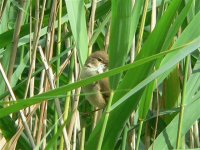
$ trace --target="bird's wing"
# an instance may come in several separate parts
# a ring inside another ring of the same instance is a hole
[[[108,99],[109,101],[110,93],[109,80],[108,78],[105,78],[99,81],[100,87],[100,91],[101,91],[103,96],[107,103]]]

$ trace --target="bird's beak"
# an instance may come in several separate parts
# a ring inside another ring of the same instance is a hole
[[[92,63],[89,63],[85,65],[87,66],[85,67],[92,68],[94,67],[90,64]]]

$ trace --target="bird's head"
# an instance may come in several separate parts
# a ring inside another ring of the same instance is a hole
[[[108,67],[108,54],[104,51],[99,51],[92,53],[88,59],[86,60],[85,67],[87,67],[93,70],[99,72],[97,73],[102,73],[106,71]]]

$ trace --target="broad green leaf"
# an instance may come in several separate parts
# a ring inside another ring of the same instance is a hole
[[[1,34],[5,32],[10,32],[8,31],[9,29],[8,22],[10,22],[10,21],[10,17],[14,15],[12,11],[13,9],[13,7],[11,7],[11,1],[9,0],[7,1],[7,5],[5,7],[3,15],[1,11],[1,13],[2,17],[0,21],[0,36],[1,38]],[[0,60],[5,71],[6,73],[9,65],[9,64],[11,49],[10,51],[10,46],[9,46],[11,42],[11,40],[9,44],[9,42],[3,47],[0,46],[0,49],[4,51],[3,56],[4,57],[0,58],[2,60]],[[10,35],[8,35],[7,38],[1,39],[0,37],[0,45],[6,43],[9,38],[12,39],[12,34]],[[4,93],[5,89],[5,84],[2,82],[0,82],[0,94]],[[3,81],[3,79],[1,75],[0,76],[0,81]],[[15,23],[15,20],[13,20],[11,22]]]
[[[125,1],[121,0],[115,1],[117,0],[112,0],[112,5],[111,10],[112,14],[111,21],[110,38],[109,49],[109,69],[115,68],[123,65],[124,64],[129,50],[130,41],[129,37],[130,39],[131,31],[130,33],[132,22],[132,10],[133,6],[132,1],[128,0]],[[117,75],[110,78],[110,84],[112,89],[116,89],[120,79],[120,75]],[[116,60],[117,57],[117,62]]]
[[[198,29],[198,24],[200,23],[198,19],[200,18],[200,12],[197,14],[196,15],[187,27],[183,32],[181,37],[179,39],[175,44],[173,47],[174,49],[176,46],[180,46],[181,44],[189,42],[193,40],[199,36],[200,34],[199,27]],[[171,59],[171,55],[166,56],[163,60],[162,60],[160,68],[161,67],[163,67],[161,66],[167,62],[164,62],[169,60],[167,59]],[[158,82],[160,82],[169,75],[169,72],[167,72],[161,76],[159,80],[161,80]],[[182,53],[178,53],[180,54],[177,53],[177,57],[180,55],[182,55]],[[174,69],[173,67],[172,69]]]
[[[87,58],[88,54],[88,39],[87,35],[86,20],[85,15],[84,2],[81,0],[65,0],[66,5],[68,13],[69,20],[72,32],[77,46],[79,59],[82,66],[83,66]]]
[[[198,26],[200,23],[200,11],[193,19],[191,22],[183,32],[182,34],[173,46],[173,48],[177,48],[175,47],[188,43],[182,50],[183,51],[177,51],[172,54],[172,53],[167,55],[163,60],[158,70],[151,74],[148,78],[141,82],[143,82],[143,84],[146,80],[151,78],[151,77],[155,79],[157,77],[169,69],[171,72],[173,68],[180,60],[181,60],[187,56],[189,54],[198,48],[199,48],[199,44],[198,42],[200,39],[200,30],[198,27]],[[112,107],[116,107],[117,103],[119,103],[120,102],[116,102]],[[149,80],[148,83],[150,83],[153,79],[151,80]],[[169,72],[170,71],[166,72],[169,73]],[[135,86],[134,90],[136,88]],[[164,69],[165,71],[163,71]]]
[[[159,69],[153,73],[140,83],[129,92],[121,98],[114,104],[112,105],[111,110],[111,111],[115,109],[119,106],[134,94],[139,91],[143,88],[149,83],[156,79],[157,78],[165,72],[169,70],[175,66],[178,62],[184,58],[193,51],[200,47],[200,35],[195,41],[193,45],[183,48],[182,54],[177,54],[171,55],[171,59],[164,65]],[[175,132],[174,131],[172,136],[174,137]],[[170,143],[165,143],[165,145],[169,144]],[[191,122],[188,122],[188,124],[191,124]],[[160,145],[159,141],[157,144]],[[165,135],[167,134],[165,133],[164,133]],[[197,117],[196,120],[198,119]],[[187,116],[186,117],[187,119]]]
[[[3,56],[1,60],[2,65],[5,72],[7,72],[9,64],[9,61],[7,60],[10,60],[11,48],[11,47],[9,44],[6,48],[4,54],[3,52]],[[1,91],[0,89],[0,95],[4,93],[5,91],[5,82],[0,82],[0,87]],[[2,75],[0,75],[0,81],[4,81]]]
[[[8,27],[8,23],[10,19],[9,15],[14,15],[10,12],[12,11],[10,10],[14,8],[11,8],[10,4],[11,6],[11,0],[8,0],[7,3],[7,5],[6,6],[3,14],[1,14],[2,16],[0,26],[0,34],[8,30],[9,28]]]
[[[139,106],[139,112],[138,110],[139,116],[139,120],[144,120],[146,117],[148,113],[152,100],[153,96],[153,92],[155,84],[155,82],[153,82],[149,84],[145,89],[141,98]]]
[[[175,51],[171,56],[170,54],[166,55],[168,56],[170,55],[171,59],[166,62],[165,63],[164,65],[157,70],[151,74],[146,78],[138,84],[126,94],[115,103],[111,106],[111,111],[117,108],[118,107],[134,94],[139,91],[151,82],[163,74],[163,73],[171,71],[176,64],[183,59],[188,55],[194,51],[199,47],[200,47],[200,35],[198,38],[188,44],[186,45],[188,46],[183,47],[181,51],[181,55],[179,52],[178,55]]]
[[[178,125],[178,118],[179,120],[178,114],[173,120],[167,127],[158,137],[154,143],[154,147],[155,147],[159,149],[159,147],[164,145],[165,146],[161,148],[163,149],[167,149],[170,147],[174,147],[176,143],[176,136],[173,135],[177,132],[177,128],[173,128],[172,130],[172,125],[177,127]],[[179,38],[175,44],[175,46],[177,46],[183,44],[184,42],[188,42],[188,40],[192,40],[197,37],[200,37],[200,30],[198,27],[198,26],[200,22],[200,13],[198,13],[193,19],[191,22],[183,32],[180,38]],[[200,117],[199,115],[198,108],[193,108],[197,106],[191,106],[190,110],[187,106],[184,112],[183,123],[182,132],[181,136],[185,135],[188,130],[194,122],[196,120]],[[167,64],[173,56],[169,54],[162,63],[161,67],[164,67],[164,65],[166,66]],[[183,53],[178,53],[177,52],[176,57],[178,57],[181,55],[183,55]],[[194,101],[191,105],[192,105],[196,102],[197,103],[199,102],[199,99]],[[186,94],[187,98],[188,98],[189,93]],[[186,104],[187,103],[190,101],[186,100]],[[166,140],[166,138],[168,139],[170,140]],[[187,92],[189,91],[190,93],[189,89]],[[200,105],[199,104],[195,104],[198,105]],[[194,111],[196,112],[191,112]]]
[[[170,123],[163,132],[159,134],[159,135],[156,139],[153,144],[154,144],[154,149],[164,150],[173,149],[174,149],[176,145],[176,141],[177,137],[176,134],[178,129],[178,125],[179,115],[176,115],[176,116]],[[193,124],[194,122],[200,118],[200,108],[199,110],[200,103],[200,99],[198,99],[190,104],[186,105],[184,110],[183,125],[182,130],[182,134],[180,135],[184,136]],[[150,146],[149,150],[153,149],[152,148],[152,146]]]
[[[169,102],[170,104],[171,102],[170,106],[174,106],[174,103],[178,100],[177,98],[179,95],[180,89],[179,84],[179,80],[176,75],[173,74],[173,77],[169,77],[167,81],[164,81],[164,86],[163,84],[164,90],[168,90],[166,94],[166,91],[163,92],[164,96],[163,96],[162,101],[164,104],[166,109],[167,108],[172,108],[167,106]],[[172,40],[178,31],[185,18],[186,17],[188,12],[190,9],[192,2],[192,0],[190,0],[177,17],[175,21],[170,28],[170,29],[166,37],[166,39],[163,45],[162,50],[162,51],[168,49],[168,48],[170,45]],[[174,80],[170,83],[174,85],[170,85],[167,87],[165,87],[165,86],[169,85],[166,83],[168,83],[172,80]],[[159,65],[160,61],[157,61],[157,65]],[[174,96],[169,96],[172,98],[169,98],[168,94],[172,95]],[[169,78],[171,79],[169,82]],[[143,110],[142,108],[139,109]],[[160,0],[159,4],[161,2]],[[170,86],[172,87],[168,88]],[[168,96],[167,98],[165,97]],[[169,99],[171,100],[166,100]],[[175,95],[176,93],[176,97]],[[164,101],[165,100],[167,101]]]
[[[175,107],[178,101],[178,99],[180,92],[180,83],[178,75],[178,68],[176,67],[170,74],[166,79],[164,82],[163,87],[163,95],[162,99],[164,104],[163,104],[165,109],[170,109]]]
[[[200,59],[198,59],[193,69],[191,76],[190,76],[188,81],[187,82],[186,89],[187,93],[186,94],[185,103],[188,104],[192,102],[193,100],[194,102],[194,94],[195,96],[198,91],[199,91],[200,85],[200,75],[199,71],[200,67]]]
[[[172,40],[177,33],[180,28],[181,25],[185,19],[187,15],[188,11],[189,11],[192,4],[193,0],[189,0],[189,2],[187,4],[180,13],[177,17],[176,19],[170,28],[169,32],[168,33],[165,41],[163,45],[162,50],[164,50],[168,49],[170,45]]]
[[[132,11],[132,23],[130,31],[130,36],[129,40],[130,40],[129,42],[130,46],[129,44],[129,49],[130,49],[132,45],[132,41],[137,29],[140,17],[140,16],[142,12],[144,1],[145,0],[141,0],[139,1],[135,1],[134,7]]]
[[[175,74],[175,72],[172,72],[172,75],[166,80],[168,81],[164,81],[163,90],[164,90],[162,94],[163,94],[161,103],[163,103],[164,108],[167,109],[173,108],[175,103],[178,101],[178,97],[180,93],[180,85],[178,77],[178,74]],[[170,29],[163,46],[162,50],[166,50],[169,46],[176,33],[177,33],[180,26],[184,20],[190,7],[191,7],[192,1],[193,0],[190,0],[188,4],[186,6],[181,12],[179,16],[178,16]],[[150,92],[149,86],[148,86],[143,94],[139,108],[140,111],[139,112],[140,115],[143,114],[141,118],[142,120],[147,114],[147,110],[148,112],[149,106],[151,101],[148,101],[148,96],[144,96],[147,90],[147,88],[149,89],[148,91]],[[159,62],[161,61],[157,61],[157,64],[161,63]],[[141,106],[146,106],[145,108]],[[153,93],[153,89],[152,87],[152,91]]]
[[[95,20],[96,20],[103,16],[109,12],[111,8],[111,0],[108,0],[104,2],[102,1],[100,2],[104,3],[99,6],[97,4],[97,7],[95,15]]]
[[[199,0],[195,0],[195,14],[199,12],[200,10],[200,1]]]
[[[4,49],[0,49],[0,58],[4,57],[3,56],[3,54],[5,50]]]
[[[130,98],[128,97],[124,97],[124,100],[127,99],[126,101],[110,113],[110,115],[107,126],[104,138],[103,146],[102,149],[114,149],[115,144],[118,140],[119,136],[123,129],[125,123],[132,112],[135,109],[142,94],[141,90],[134,95]],[[142,49],[138,56],[137,55],[136,60],[138,60],[149,56],[155,54],[159,52],[163,44],[168,31],[171,24],[175,16],[177,10],[181,1],[179,0],[173,0],[166,12],[161,19],[154,30],[150,35],[147,40],[144,44]],[[115,94],[113,98],[113,103],[115,103],[127,93],[126,91],[131,89],[141,82],[141,81],[145,79],[151,71],[153,64],[149,63],[150,64],[146,64],[141,67],[135,68],[128,71],[125,76],[118,88],[117,88]],[[98,142],[99,132],[101,128],[101,123],[103,122],[100,122],[90,136],[90,137],[86,146],[87,149],[96,149],[96,146]],[[145,85],[147,85],[146,82]],[[117,44],[119,43],[114,43]],[[102,118],[101,121],[103,120]]]
[[[181,90],[180,85],[180,80],[178,74],[179,76],[178,72],[178,68],[176,67],[170,74],[163,82],[162,99],[163,100],[159,103],[163,103],[161,105],[161,109],[163,109],[168,110],[176,107],[177,105],[178,107],[178,102]],[[166,119],[164,120],[168,122],[175,116],[167,116],[163,118]]]
[[[17,67],[15,71],[12,76],[12,80],[10,81],[12,81],[11,86],[12,84],[12,87],[16,85],[16,84],[19,79],[19,78],[24,70],[28,62],[29,58],[29,52],[28,52],[23,59],[23,60]]]

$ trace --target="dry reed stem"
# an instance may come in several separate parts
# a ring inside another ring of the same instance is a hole
[[[89,42],[91,40],[94,30],[95,16],[97,1],[96,0],[92,0],[92,7],[90,19],[89,21],[88,34]],[[90,45],[89,48],[89,56],[92,52],[92,45]]]
[[[39,45],[38,49],[40,53],[42,61],[46,71],[47,75],[48,78],[50,83],[51,89],[55,89],[54,79],[53,72],[51,68],[48,64],[46,59],[44,55],[41,47]],[[60,119],[59,119],[61,127],[63,125],[64,125],[64,122],[61,109],[59,99],[57,98],[56,97],[55,102],[56,110]],[[64,126],[63,130],[63,135],[66,146],[67,149],[69,150],[70,148],[70,144],[66,129]]]
[[[31,132],[26,121],[26,118],[22,110],[20,110],[20,116],[22,120],[22,122],[23,124],[29,139],[33,148],[35,147],[34,139],[33,138],[31,134]],[[12,90],[11,85],[10,85],[5,73],[1,63],[0,64],[0,71],[3,77],[9,91],[14,102],[15,100],[16,102],[16,98],[13,91]]]
[[[19,35],[20,35],[21,28],[23,21],[24,12],[23,10],[25,9],[26,5],[26,0],[20,0],[19,3],[22,9],[19,9],[19,12],[17,17],[16,24],[14,29],[15,29],[14,31],[12,43],[13,43],[12,45],[11,52],[12,50],[10,59],[11,61],[9,63],[9,67],[8,71],[7,76],[9,83],[11,83],[11,79],[13,74],[14,67],[17,51],[19,39]]]
[[[37,47],[39,40],[39,36],[41,31],[43,19],[44,17],[44,13],[46,2],[46,0],[43,1],[41,16],[39,20],[38,29],[39,30],[35,31],[36,35],[35,33],[33,44],[33,48],[32,57],[31,55],[32,60],[35,60],[36,58],[36,53]],[[34,64],[32,61],[31,64],[28,76],[26,88],[24,98],[28,97],[27,96],[28,91],[31,78],[33,72],[32,67],[33,69]]]

